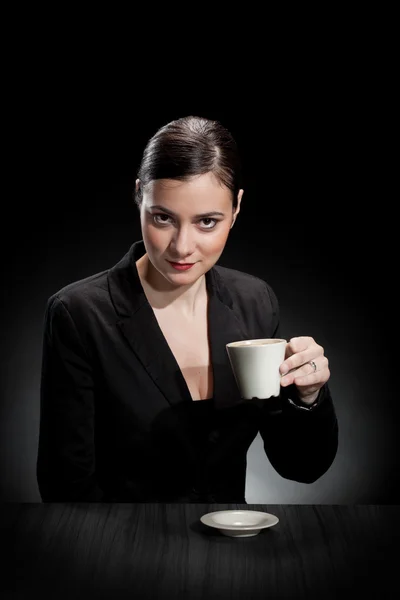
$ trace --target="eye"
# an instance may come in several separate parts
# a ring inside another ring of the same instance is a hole
[[[201,222],[205,225],[201,228],[206,229],[213,229],[216,225],[218,221],[216,219],[210,218],[203,218],[205,219],[201,219]]]
[[[172,217],[162,213],[158,213],[151,216],[153,216],[153,219],[156,224],[163,225],[170,224],[170,221],[169,221]]]

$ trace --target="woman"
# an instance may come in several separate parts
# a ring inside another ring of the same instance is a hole
[[[135,197],[140,213],[142,237],[113,268],[66,286],[49,298],[45,319],[41,395],[41,412],[37,475],[43,501],[222,502],[245,503],[246,453],[259,431],[268,459],[282,477],[302,482],[313,482],[326,472],[336,456],[338,439],[337,419],[327,383],[330,376],[328,361],[321,346],[310,337],[294,337],[287,345],[285,361],[281,364],[281,397],[262,401],[244,401],[240,398],[226,351],[227,342],[279,336],[279,308],[275,294],[268,284],[254,276],[216,265],[240,210],[243,193],[239,158],[234,138],[220,123],[189,116],[165,125],[150,139],[144,151],[136,183]]]

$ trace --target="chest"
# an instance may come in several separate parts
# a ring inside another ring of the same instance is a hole
[[[171,311],[153,309],[160,328],[177,362],[191,394],[193,400],[197,400],[209,398],[213,395],[213,380],[208,330],[207,311],[205,307],[194,321],[190,321]]]

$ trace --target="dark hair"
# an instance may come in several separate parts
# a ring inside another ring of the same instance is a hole
[[[236,143],[232,135],[220,122],[196,116],[187,116],[170,122],[159,129],[148,142],[145,148],[137,176],[140,180],[141,184],[135,195],[135,201],[140,208],[143,196],[143,186],[156,179],[169,179],[186,180],[194,176],[212,172],[221,183],[233,192],[233,208],[237,207],[237,195],[242,186],[241,162]]]

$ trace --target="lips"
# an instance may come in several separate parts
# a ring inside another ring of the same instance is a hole
[[[178,263],[170,261],[168,261],[171,266],[175,269],[179,271],[184,271],[188,270],[193,267],[195,263]]]

